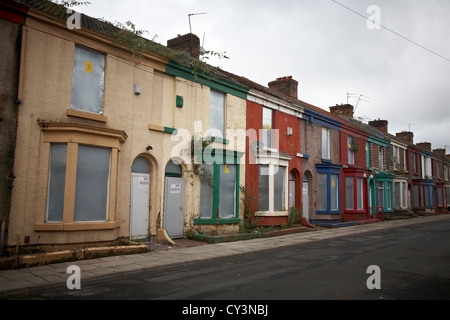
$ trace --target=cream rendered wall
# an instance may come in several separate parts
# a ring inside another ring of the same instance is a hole
[[[121,237],[129,237],[129,216],[131,172],[131,164],[138,155],[142,154],[149,160],[152,172],[151,215],[156,216],[161,210],[159,204],[160,193],[159,191],[162,154],[149,154],[144,148],[153,141],[160,141],[159,133],[149,132],[148,123],[159,113],[161,116],[161,104],[154,105],[162,100],[161,96],[161,81],[154,82],[154,69],[145,65],[117,57],[115,53],[106,52],[105,85],[103,114],[107,119],[106,123],[68,116],[66,109],[70,108],[73,68],[73,60],[75,43],[69,39],[52,35],[34,28],[28,28],[26,36],[22,103],[19,108],[18,130],[15,166],[16,177],[12,193],[11,216],[8,236],[8,245],[15,245],[17,241],[22,245],[25,235],[29,237],[31,245],[79,243],[113,241]],[[44,134],[38,124],[38,119],[53,122],[73,122],[126,131],[128,138],[121,146],[118,158],[116,212],[116,220],[120,222],[120,228],[109,230],[63,232],[56,231],[46,232],[34,230],[35,223],[45,223],[50,151],[50,144],[43,141]],[[142,94],[138,97],[134,93],[134,83],[140,83]],[[156,233],[154,218],[153,221],[153,233]]]

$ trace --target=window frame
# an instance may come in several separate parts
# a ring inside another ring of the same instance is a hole
[[[240,198],[240,190],[239,186],[240,180],[240,160],[244,153],[235,151],[219,149],[215,149],[209,156],[202,155],[202,164],[208,164],[212,166],[213,170],[211,173],[213,177],[214,183],[212,187],[212,209],[211,216],[205,217],[198,216],[197,218],[194,218],[194,224],[233,224],[242,222],[239,216],[240,212],[239,204]],[[235,198],[234,217],[221,217],[219,209],[220,203],[220,199],[221,185],[220,180],[221,168],[225,169],[226,168],[221,166],[235,166]],[[199,189],[199,205],[202,200],[201,198],[201,192]],[[201,183],[198,187],[201,188]]]
[[[316,214],[321,215],[338,215],[342,213],[341,206],[341,192],[340,188],[341,182],[341,173],[340,173],[342,166],[334,164],[316,164],[316,169],[318,176],[318,182],[320,175],[326,175],[326,192],[327,206],[326,210],[320,209],[316,210]],[[337,176],[337,186],[332,186],[332,176]],[[336,203],[333,203],[332,202],[332,195],[333,189],[336,193]],[[319,182],[318,184],[318,192],[320,197],[321,192],[319,188]],[[332,208],[334,204],[336,205],[336,209]]]

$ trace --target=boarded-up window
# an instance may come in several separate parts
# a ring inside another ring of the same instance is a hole
[[[203,173],[200,180],[200,192],[199,215],[200,218],[211,218],[212,216],[213,190],[212,183],[210,180],[213,178],[214,173],[214,169],[213,165],[207,164],[205,163],[201,165],[201,169]]]
[[[274,171],[275,169],[274,182],[274,211],[283,211],[285,206],[284,204],[285,198],[285,167],[281,167],[275,166]]]
[[[62,222],[63,218],[64,197],[65,187],[66,164],[67,150],[67,144],[53,144],[51,147],[51,152],[49,184],[48,198],[47,221],[52,222]]]
[[[219,218],[232,218],[235,216],[236,194],[236,165],[224,165],[220,165],[220,184],[219,207]]]
[[[351,210],[355,209],[354,208],[354,178],[352,177],[346,177],[346,209]]]
[[[324,211],[326,211],[328,209],[327,198],[328,187],[327,180],[327,174],[319,174],[319,210]]]
[[[209,122],[210,132],[211,136],[221,138],[225,138],[224,133],[225,135],[225,106],[226,98],[225,94],[215,91],[211,90],[210,93],[210,124]]]
[[[267,165],[260,165],[259,168],[259,211],[269,211],[269,166]]]
[[[99,114],[103,113],[104,78],[105,66],[105,55],[77,46],[75,48],[73,74],[71,106],[72,109]]]
[[[76,183],[76,190],[75,201],[74,222],[89,221],[106,221],[107,213],[107,204],[109,189],[110,153],[110,149],[99,148],[83,146],[78,146],[78,153]]]

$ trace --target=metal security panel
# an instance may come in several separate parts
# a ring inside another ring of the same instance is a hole
[[[130,216],[130,230],[131,238],[135,239],[144,238],[148,238],[149,218],[149,195],[150,175],[146,174],[132,173],[131,203]]]
[[[183,237],[184,208],[184,198],[185,182],[183,178],[165,177],[165,188],[164,211],[164,220],[163,225],[170,237],[174,239]]]

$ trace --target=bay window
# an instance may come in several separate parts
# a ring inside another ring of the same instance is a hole
[[[263,212],[277,212],[286,211],[286,198],[287,194],[286,191],[287,179],[288,177],[286,168],[287,167],[269,164],[271,165],[259,165],[259,206],[258,211]]]
[[[116,220],[115,213],[118,154],[121,145],[126,139],[126,132],[110,129],[105,129],[77,123],[65,123],[39,122],[44,134],[44,142],[50,143],[49,172],[47,195],[47,207],[44,222],[35,222],[35,231],[64,231],[97,230],[117,228],[120,224]]]

